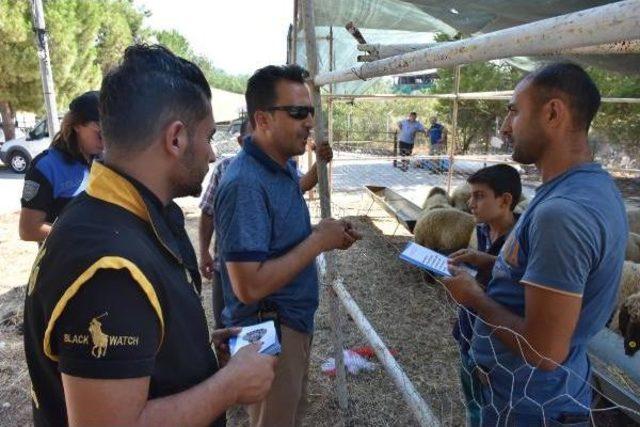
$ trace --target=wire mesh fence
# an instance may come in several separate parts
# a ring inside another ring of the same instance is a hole
[[[333,217],[354,220],[367,229],[366,237],[375,243],[358,243],[354,252],[344,252],[338,271],[345,283],[385,341],[399,346],[406,352],[398,357],[410,378],[443,425],[464,425],[465,406],[470,404],[482,409],[484,420],[489,425],[519,425],[513,414],[525,404],[542,420],[553,412],[553,406],[563,400],[572,404],[577,412],[586,411],[589,416],[584,425],[631,425],[640,418],[640,384],[624,368],[593,358],[602,373],[616,385],[615,389],[601,387],[602,377],[586,378],[561,366],[560,390],[579,383],[593,395],[591,404],[581,401],[568,392],[559,392],[543,403],[535,400],[534,384],[542,370],[527,362],[517,368],[506,365],[496,356],[495,364],[482,373],[489,381],[488,387],[467,402],[462,395],[461,381],[478,375],[478,367],[460,363],[459,346],[451,336],[451,326],[459,320],[458,313],[464,313],[482,324],[483,320],[453,301],[435,277],[423,273],[399,260],[398,256],[407,242],[413,239],[411,229],[430,190],[441,186],[451,197],[475,171],[492,164],[509,163],[520,172],[524,197],[530,201],[542,180],[536,168],[517,164],[511,160],[511,147],[490,138],[482,143],[469,145],[463,154],[454,149],[451,156],[445,154],[433,155],[429,140],[417,138],[411,157],[402,157],[397,149],[397,134],[392,132],[341,131],[333,134],[334,159],[330,171]],[[639,171],[633,168],[634,161],[606,163],[607,157],[597,155],[596,160],[614,167],[609,169],[625,199],[628,209],[636,209],[640,190],[638,183]],[[490,383],[491,379],[507,384],[506,395],[498,395]],[[384,189],[390,189],[399,199],[385,198]],[[315,202],[310,203],[316,219],[320,218]],[[404,159],[410,164],[406,171],[398,167]],[[481,337],[493,344],[496,338],[489,334]],[[622,342],[611,350],[623,354]],[[309,162],[304,158],[300,163],[303,169]],[[543,425],[555,425],[548,417]],[[466,210],[465,200],[457,208]],[[495,330],[492,325],[486,325],[488,330]]]

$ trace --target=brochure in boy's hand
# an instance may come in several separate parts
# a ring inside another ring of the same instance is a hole
[[[239,334],[229,339],[229,347],[231,356],[235,355],[241,348],[256,342],[261,342],[260,353],[275,356],[281,352],[281,346],[279,342],[273,321],[271,320],[259,324],[243,327]]]
[[[422,246],[413,242],[409,242],[403,251],[400,255],[401,259],[423,269],[427,270],[437,275],[442,276],[451,277],[452,275],[449,271],[447,263],[448,257],[430,249]],[[476,270],[470,268],[465,266],[460,267],[473,276],[477,274]]]

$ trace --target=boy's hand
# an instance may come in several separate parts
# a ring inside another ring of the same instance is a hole
[[[470,248],[462,249],[455,252],[449,256],[449,263],[455,266],[464,263],[471,265],[479,269],[492,269],[496,259],[496,257],[486,253]]]
[[[231,381],[229,392],[235,394],[235,400],[236,404],[249,404],[259,402],[265,398],[270,388],[275,377],[275,368],[277,359],[273,356],[265,355],[259,353],[261,343],[254,343],[240,349],[221,372],[228,374]]]

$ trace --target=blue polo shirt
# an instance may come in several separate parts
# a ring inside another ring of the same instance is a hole
[[[418,121],[410,121],[409,119],[405,119],[400,122],[400,130],[399,141],[409,144],[414,144],[415,134],[420,131],[425,131],[424,125]]]
[[[569,355],[562,365],[553,371],[535,370],[518,355],[503,345],[486,324],[478,319],[475,323],[470,355],[475,362],[489,372],[490,385],[485,391],[498,411],[509,411],[509,404],[514,405],[511,414],[540,415],[543,407],[546,416],[568,412],[585,412],[579,404],[588,408],[591,402],[590,369],[586,346],[589,340],[605,326],[613,311],[624,259],[628,230],[625,208],[620,194],[609,174],[597,163],[588,163],[575,167],[539,187],[529,206],[519,219],[504,245],[495,264],[487,290],[489,296],[523,318],[525,311],[524,284],[548,288],[561,293],[574,295],[583,299],[580,316],[572,338]]]
[[[243,145],[243,149],[229,166],[219,185],[214,201],[216,240],[219,244],[221,260],[221,275],[225,307],[222,314],[223,323],[227,326],[248,325],[257,322],[257,311],[265,307],[276,309],[282,324],[304,333],[312,333],[315,313],[318,306],[318,280],[315,262],[311,263],[289,283],[257,304],[246,305],[240,302],[233,293],[225,262],[262,262],[282,256],[308,237],[312,231],[309,213],[299,185],[299,176],[290,162],[284,168],[268,156],[248,136]]]

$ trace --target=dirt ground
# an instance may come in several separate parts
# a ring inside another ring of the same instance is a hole
[[[394,352],[400,365],[444,426],[464,426],[464,408],[461,401],[457,367],[458,352],[450,333],[455,310],[441,286],[429,282],[421,272],[398,259],[398,254],[411,236],[382,210],[359,192],[334,196],[332,208],[335,217],[349,217],[364,234],[364,238],[349,250],[336,252],[338,271],[350,293],[388,347]],[[347,421],[343,423],[335,395],[334,380],[321,372],[321,363],[333,355],[332,331],[330,327],[328,290],[323,288],[317,316],[311,363],[307,417],[304,426],[409,426],[418,424],[390,378],[378,362],[375,371],[348,376],[349,410]],[[31,425],[31,406],[29,394],[29,381],[23,354],[21,324],[24,289],[36,251],[36,245],[20,242],[17,235],[17,214],[0,215],[0,354],[0,426],[16,426]],[[367,345],[353,321],[342,313],[344,341],[347,348]],[[189,233],[195,243],[199,211],[192,201],[182,204]],[[242,408],[233,408],[228,413],[230,426],[244,426],[248,424]],[[208,316],[211,320],[211,286],[205,282],[203,303]],[[316,221],[318,216],[317,202],[312,202],[310,211]]]
[[[369,217],[360,216],[352,219],[366,236],[349,251],[337,253],[338,266],[347,287],[382,338],[390,348],[398,352],[398,361],[439,417],[444,416],[445,425],[462,425],[463,406],[460,402],[455,364],[456,354],[455,346],[449,336],[452,310],[447,310],[445,294],[440,288],[425,283],[419,271],[397,259],[398,251],[409,238],[407,233],[402,233],[383,211],[378,211],[373,207]],[[29,381],[23,354],[22,337],[20,329],[24,291],[36,249],[36,245],[19,242],[16,230],[17,214],[0,216],[0,254],[2,261],[0,276],[0,411],[0,426],[31,425]],[[349,376],[350,409],[348,425],[394,426],[415,424],[414,418],[379,363],[373,372]],[[321,292],[321,305],[317,315],[310,372],[309,405],[306,426],[341,426],[341,418],[334,392],[334,380],[320,372],[321,363],[333,355],[332,333],[330,328],[327,290]],[[344,339],[346,347],[363,346],[367,343],[353,323],[344,316]],[[196,237],[198,210],[192,205],[184,207],[187,227],[192,239]],[[246,418],[242,409],[229,411],[230,425],[246,425]],[[204,285],[204,304],[207,315],[211,318],[211,286]],[[345,210],[337,205],[334,209],[337,215],[345,216],[349,213],[365,213],[354,209]],[[384,236],[382,229],[388,234],[397,236]]]

